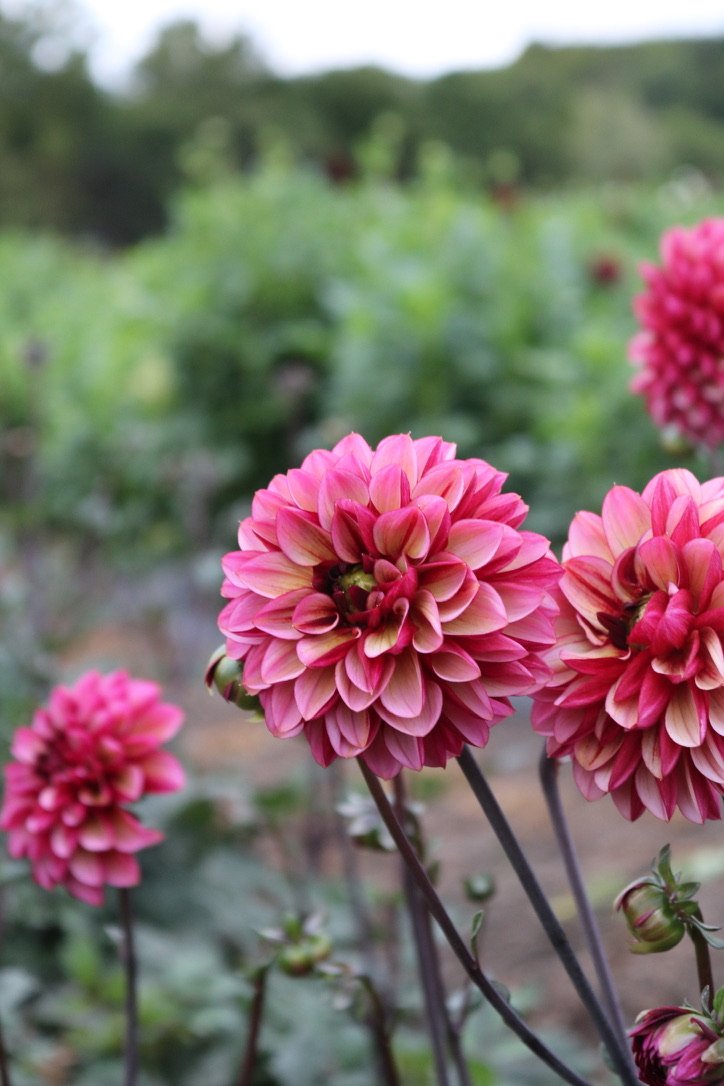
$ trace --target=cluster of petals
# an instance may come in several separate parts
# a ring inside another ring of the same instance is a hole
[[[572,757],[575,781],[588,800],[609,792],[623,816],[635,820],[646,809],[668,821],[677,807],[692,822],[720,818],[724,785],[724,478],[700,484],[688,470],[674,469],[657,474],[640,495],[625,486],[614,487],[605,498],[601,516],[586,511],[575,515],[563,556],[563,572],[558,589],[557,643],[548,658],[554,674],[545,689],[535,695],[533,726],[548,737],[548,754]]]
[[[161,832],[144,826],[127,807],[147,793],[173,792],[184,785],[184,773],[176,758],[159,746],[177,732],[184,718],[179,707],[162,701],[160,687],[153,682],[131,678],[123,671],[103,675],[89,671],[72,686],[55,686],[47,703],[36,711],[30,725],[16,730],[10,750],[15,760],[5,768],[6,785],[0,827],[8,832],[8,847],[12,857],[29,859],[35,881],[47,890],[62,884],[73,896],[93,905],[103,904],[104,886],[127,887],[138,884],[141,874],[134,852],[163,840]]]
[[[724,1062],[719,1034],[708,1017],[681,1006],[668,1006],[641,1012],[631,1032],[633,1054],[641,1082],[649,1086],[704,1086],[724,1082]]]
[[[269,731],[282,738],[304,734],[318,763],[361,756],[374,773],[388,779],[405,767],[442,766],[466,744],[485,745],[490,727],[511,712],[508,696],[532,691],[547,677],[540,650],[551,646],[553,606],[549,592],[561,572],[544,537],[519,529],[528,509],[516,494],[501,492],[505,476],[480,459],[456,460],[455,446],[435,436],[414,440],[408,434],[386,438],[373,450],[360,435],[351,434],[330,450],[314,450],[298,468],[277,477],[254,497],[250,516],[239,525],[239,549],[225,556],[222,594],[229,600],[218,619],[229,656],[243,662],[243,685],[261,701]]]
[[[631,388],[644,396],[653,421],[660,427],[670,426],[693,443],[714,447],[724,441],[724,218],[711,218],[692,228],[676,227],[664,234],[661,245],[662,266],[643,264],[641,270],[647,289],[634,300],[634,309],[642,327],[630,344],[630,357],[639,370]]]

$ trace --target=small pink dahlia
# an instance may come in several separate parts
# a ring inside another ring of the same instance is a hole
[[[700,484],[690,472],[679,468],[656,475],[641,495],[621,485],[613,488],[603,502],[602,516],[582,511],[575,516],[563,554],[563,574],[557,592],[560,611],[556,627],[557,643],[548,656],[554,675],[545,688],[536,694],[532,722],[537,731],[548,736],[548,754],[572,757],[576,782],[588,800],[610,793],[623,816],[636,820],[646,808],[661,819],[669,820],[677,806],[691,822],[720,818],[724,781],[724,478]]]
[[[16,760],[5,767],[6,787],[0,818],[0,828],[8,831],[10,855],[29,858],[35,881],[47,890],[62,884],[72,895],[92,905],[102,905],[105,885],[126,887],[138,884],[141,873],[134,852],[163,840],[161,832],[144,827],[126,806],[148,793],[175,791],[184,785],[184,773],[176,758],[158,748],[180,728],[184,716],[177,706],[162,702],[160,686],[119,671],[104,675],[89,671],[70,687],[54,687],[47,704],[36,711],[30,726],[16,730],[10,750]]]
[[[648,288],[634,300],[634,311],[643,327],[630,343],[630,357],[639,370],[631,388],[645,397],[649,412],[657,426],[671,425],[693,443],[713,447],[724,441],[724,218],[712,218],[690,229],[675,227],[664,234],[661,244],[662,267],[644,263],[640,269]]]
[[[644,1011],[638,1016],[636,1024],[630,1032],[633,1052],[640,1081],[648,1086],[702,1086],[724,1082],[724,1052],[721,1045],[721,1033],[708,1015],[678,1006],[670,1006]]]
[[[374,773],[389,779],[403,767],[442,766],[467,743],[484,746],[491,726],[512,712],[506,696],[531,691],[548,675],[539,651],[552,643],[552,604],[548,592],[561,572],[544,537],[518,529],[528,509],[517,495],[500,492],[505,476],[481,460],[455,460],[455,446],[435,437],[413,440],[408,434],[387,438],[373,451],[360,435],[351,434],[329,451],[313,451],[299,468],[278,476],[254,497],[251,516],[240,524],[239,549],[225,556],[223,595],[229,599],[218,620],[231,658],[243,661],[243,685],[260,699],[270,732],[284,738],[304,733],[319,764],[361,755]]]

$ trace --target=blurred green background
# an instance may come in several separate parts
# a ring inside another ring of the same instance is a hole
[[[658,469],[682,463],[704,474],[710,467],[656,432],[640,400],[628,393],[632,296],[641,289],[638,264],[656,258],[661,231],[724,212],[724,38],[611,48],[530,48],[510,67],[415,82],[373,67],[284,80],[270,71],[248,38],[213,45],[192,22],[177,22],[162,32],[121,92],[98,87],[54,7],[0,17],[0,683],[2,747],[50,682],[76,673],[81,664],[129,664],[167,682],[191,712],[206,658],[214,647],[220,554],[235,547],[235,528],[255,488],[355,428],[372,443],[391,432],[437,433],[501,468],[531,507],[529,525],[560,543],[577,508],[596,508],[613,482],[639,487]],[[150,863],[141,896],[148,981],[145,1010],[147,1084],[228,1086],[251,994],[244,972],[256,959],[254,928],[295,903],[297,892],[263,862],[280,817],[301,818],[308,807],[308,787],[261,794],[247,766],[232,818],[227,794],[211,776],[158,815],[173,836]],[[105,1083],[117,1075],[120,1010],[119,976],[108,969],[107,923],[57,896],[45,901],[6,864],[5,945],[0,1015],[9,1016],[18,1083]],[[303,1048],[310,1013],[289,980],[279,976],[277,1008],[294,1004],[294,1016],[275,1011],[258,1086],[374,1086],[361,1033],[325,1004],[334,1043],[320,1064]],[[475,1084],[544,1083],[488,1024],[477,1031]],[[429,1060],[407,1007],[401,1048],[410,1085],[428,1082]],[[336,935],[352,946],[338,885],[316,881]],[[179,894],[178,870],[195,872],[199,885]]]

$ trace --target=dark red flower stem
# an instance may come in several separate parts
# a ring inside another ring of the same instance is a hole
[[[11,1086],[8,1058],[3,1036],[1,1023],[0,1025],[0,1086]]]
[[[618,995],[604,950],[599,926],[587,894],[583,877],[573,841],[563,808],[558,785],[559,762],[548,757],[544,748],[540,762],[540,777],[551,820],[576,906],[601,991],[602,997],[612,1023],[618,1033],[621,1046],[628,1052],[627,1032]]]
[[[264,1010],[269,965],[258,968],[255,972],[252,980],[253,986],[253,993],[250,1011],[247,1038],[244,1056],[236,1086],[252,1086],[254,1076],[258,1060],[259,1041]]]
[[[402,864],[402,883],[406,905],[410,920],[424,1000],[426,1014],[431,1042],[438,1086],[451,1086],[448,1075],[447,1030],[445,1010],[445,995],[436,952],[427,921],[427,909],[421,898],[419,889],[403,859]],[[395,814],[400,823],[404,828],[406,799],[402,772],[394,780]]]
[[[700,993],[708,988],[710,1000],[716,992],[714,985],[710,951],[709,945],[701,932],[693,925],[687,925],[687,931],[694,945],[697,971]],[[702,912],[697,908],[694,918],[703,922]]]
[[[554,913],[483,774],[469,749],[464,747],[458,761],[465,776],[488,821],[504,851],[542,926],[603,1042],[615,1071],[626,1086],[639,1086],[639,1080],[633,1068],[628,1045],[623,1046],[584,973],[561,925]]]
[[[538,1058],[572,1086],[591,1086],[555,1055],[525,1023],[493,984],[475,960],[444,906],[396,815],[378,779],[359,757],[359,767],[382,818],[425,900],[428,910],[439,926],[453,951],[468,975],[503,1021]]]
[[[375,1053],[381,1078],[379,1086],[402,1086],[395,1060],[391,1042],[387,1011],[376,987],[369,976],[361,975],[358,979],[367,993],[370,1003],[370,1027],[375,1040]]]
[[[139,1037],[137,991],[137,962],[136,958],[131,895],[130,890],[124,887],[119,889],[122,940],[121,945],[121,955],[125,976],[125,1030],[123,1086],[137,1086],[139,1066]]]

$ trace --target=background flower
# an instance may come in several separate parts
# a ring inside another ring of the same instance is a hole
[[[547,657],[555,673],[546,688],[537,694],[532,718],[535,729],[548,737],[548,754],[572,756],[576,783],[589,800],[610,792],[621,813],[634,820],[647,808],[659,818],[669,820],[677,806],[691,821],[720,818],[724,777],[724,581],[721,552],[724,548],[724,478],[700,484],[690,472],[679,469],[658,474],[640,495],[625,487],[614,487],[603,502],[602,516],[583,511],[574,518],[563,554],[563,572],[557,596],[560,607],[556,647]]]
[[[137,884],[141,874],[134,853],[163,839],[159,831],[144,827],[126,806],[148,793],[175,791],[184,785],[184,772],[175,757],[158,747],[178,731],[184,716],[177,706],[162,702],[160,686],[152,682],[132,678],[120,670],[107,675],[89,671],[71,687],[54,687],[47,704],[36,711],[30,726],[16,730],[10,750],[16,760],[5,768],[6,790],[0,817],[0,827],[9,833],[9,854],[30,859],[35,880],[47,890],[61,884],[74,896],[94,905],[102,904],[105,885],[125,887]]]
[[[632,383],[633,390],[644,395],[650,415],[658,426],[672,425],[693,443],[714,447],[724,440],[724,218],[711,218],[690,229],[675,227],[664,234],[661,245],[662,267],[644,263],[641,270],[648,288],[634,300],[634,309],[643,329],[631,341],[630,357],[640,370]]]
[[[548,592],[560,574],[545,537],[518,529],[528,509],[518,496],[500,491],[505,476],[480,460],[455,460],[455,446],[435,437],[414,440],[406,434],[387,438],[374,450],[354,433],[328,451],[319,450],[255,495],[251,515],[239,527],[239,550],[225,556],[223,594],[230,600],[219,617],[229,656],[242,661],[246,690],[259,696],[270,732],[284,738],[304,733],[317,761],[325,766],[337,757],[363,756],[372,771],[388,779],[403,767],[442,766],[467,743],[484,746],[491,726],[511,712],[508,695],[532,691],[548,675],[539,650],[552,644],[552,605]]]
[[[644,1011],[638,1017],[636,1025],[631,1031],[633,1053],[641,1081],[648,1086],[704,1086],[708,1084],[724,1082],[724,1062],[717,1044],[720,1034],[714,1028],[709,1016],[683,1007],[671,1006]]]

